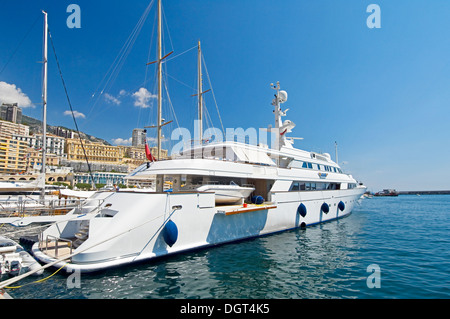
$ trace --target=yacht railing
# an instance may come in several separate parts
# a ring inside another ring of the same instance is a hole
[[[60,242],[67,243],[67,247],[71,248],[70,249],[70,254],[72,254],[73,246],[73,244],[71,240],[57,237],[52,235],[47,235],[45,239],[45,252],[48,256],[48,251],[50,250],[54,250],[54,257],[58,257],[59,244]],[[52,243],[50,242],[55,242],[54,246],[53,247],[49,247],[49,243]],[[40,248],[42,251],[42,242],[40,239]]]
[[[44,214],[47,215],[58,215],[66,213],[74,208],[79,207],[84,199],[47,199],[43,201],[36,199],[28,198],[24,199],[20,197],[13,200],[9,199],[5,200],[0,200],[0,207],[1,213],[20,217],[37,216]]]

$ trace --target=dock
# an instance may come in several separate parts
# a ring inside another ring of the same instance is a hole
[[[399,195],[450,195],[450,190],[439,190],[437,191],[399,191]]]

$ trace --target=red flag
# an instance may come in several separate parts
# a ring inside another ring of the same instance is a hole
[[[152,155],[147,143],[145,145],[145,151],[147,159],[152,162],[156,161],[155,157]]]

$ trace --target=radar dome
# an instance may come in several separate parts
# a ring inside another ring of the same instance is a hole
[[[278,98],[281,104],[282,103],[283,103],[287,101],[288,95],[286,91],[282,90],[280,90],[278,94]]]

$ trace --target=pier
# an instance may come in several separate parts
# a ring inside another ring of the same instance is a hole
[[[440,190],[438,191],[398,191],[399,195],[450,195],[450,190]]]

